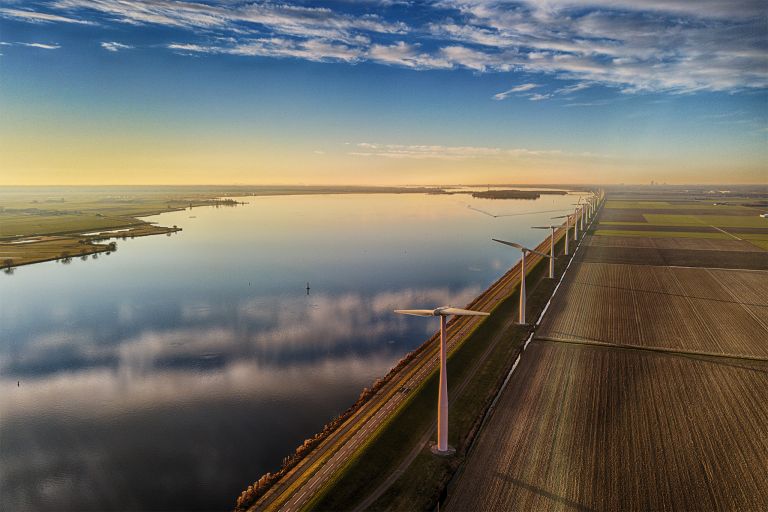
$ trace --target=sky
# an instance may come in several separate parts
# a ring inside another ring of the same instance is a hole
[[[768,183],[768,8],[763,0],[642,0],[408,1],[386,0],[290,1],[0,0],[0,185],[227,184],[339,184],[426,185],[506,183]]]

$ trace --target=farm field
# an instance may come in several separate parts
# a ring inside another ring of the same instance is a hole
[[[761,251],[758,245],[753,244],[756,251],[726,251],[695,249],[670,249],[627,247],[616,247],[601,245],[583,245],[579,260],[585,262],[643,265],[659,265],[693,267],[702,267],[768,270],[768,253]],[[717,241],[727,242],[722,239]]]
[[[480,438],[459,481],[449,495],[447,509],[454,510],[768,510],[768,493],[764,475],[768,473],[768,404],[764,399],[768,391],[768,362],[677,355],[534,340],[501,399],[493,417]]]
[[[682,231],[680,226],[670,226],[654,225],[639,223],[635,223],[631,225],[627,225],[620,223],[611,223],[601,222],[598,229],[605,235],[611,235],[610,231],[630,231],[634,233],[646,231],[663,232],[678,232]],[[768,235],[768,227],[759,228],[749,227],[741,227],[735,228],[731,227],[726,229],[727,233],[739,235],[744,234]],[[713,226],[701,226],[686,226],[683,228],[685,233],[723,233],[714,227]]]
[[[658,266],[594,263],[584,262],[575,268],[552,304],[553,312],[546,317],[536,336],[561,340],[594,342],[742,356],[768,357],[768,272],[745,270],[717,270],[705,268],[675,268]]]
[[[648,223],[656,225],[673,225],[677,226],[700,225],[710,225],[718,227],[768,227],[768,220],[760,217],[754,214],[748,215],[741,213],[737,215],[729,214],[725,215],[721,214],[716,215],[712,214],[685,215],[673,214],[648,213],[643,214]]]
[[[699,231],[692,232],[688,232],[676,227],[679,231],[654,231],[650,230],[636,231],[629,229],[622,229],[606,230],[598,229],[593,232],[598,236],[614,236],[631,237],[629,236],[648,238],[646,237],[665,238],[687,238],[710,239],[734,239],[731,235],[716,230],[703,232]],[[618,226],[623,228],[625,226]]]
[[[663,200],[646,195],[647,200],[609,201],[585,235],[570,268],[521,360],[447,496],[448,510],[767,510],[768,502],[768,406],[763,398],[768,390],[768,242],[756,208],[753,215],[677,215],[657,212],[675,205],[690,214],[695,206]]]
[[[768,210],[768,206],[759,206],[760,202],[750,198],[739,198],[695,200],[673,200],[674,196],[667,200],[616,199],[607,201],[593,234],[600,236],[663,238],[731,239],[745,241],[759,250],[768,250],[768,220],[759,216]]]
[[[763,249],[763,250],[768,251],[768,240],[764,239],[749,239],[752,244]]]
[[[693,250],[750,252],[762,252],[762,250],[743,240],[737,240],[730,237],[722,239],[692,239],[688,237],[657,237],[653,234],[653,238],[642,236],[642,232],[633,232],[631,237],[612,233],[608,236],[592,236],[587,239],[589,247],[619,247],[648,248],[668,250],[672,249]],[[595,235],[603,235],[600,231]]]
[[[605,206],[606,209],[641,209],[646,211],[651,210],[693,210],[726,211],[729,213],[733,211],[745,212],[747,214],[752,214],[752,208],[736,204],[724,204],[719,200],[696,201],[686,200],[655,201],[649,200],[607,200]],[[716,202],[720,203],[717,205],[713,204]],[[744,202],[744,199],[739,202]]]
[[[585,261],[661,265],[768,269],[768,220],[759,216],[766,208],[753,206],[715,205],[711,202],[686,202],[626,200],[609,200],[601,213],[599,220],[590,232],[594,236],[590,238],[583,256]],[[709,253],[690,253],[691,250],[713,251]],[[732,252],[752,252],[752,255],[736,254]],[[714,251],[728,251],[727,257]],[[661,242],[656,239],[671,239],[670,243]],[[609,242],[608,238],[618,238],[617,242]],[[633,237],[637,242],[628,242]],[[669,209],[670,205],[678,209]],[[634,251],[627,248],[639,249]]]

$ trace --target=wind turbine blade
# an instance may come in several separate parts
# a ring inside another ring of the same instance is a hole
[[[446,307],[444,308],[440,308],[440,314],[445,315],[468,316],[489,316],[490,313],[469,310],[451,307]]]
[[[528,250],[529,252],[545,257],[549,258],[552,257],[548,254],[544,254],[544,253],[533,250]]]
[[[470,205],[467,205],[467,208],[478,212],[491,217],[495,218],[498,216],[485,211],[474,207]]]
[[[435,316],[435,310],[427,309],[416,309],[412,310],[394,310],[395,313],[407,315],[426,317]]]
[[[549,229],[552,227],[550,226],[533,226],[532,229]]]
[[[492,239],[493,241],[517,248],[521,250],[528,250],[527,248],[521,245],[514,242],[505,241],[493,238]]]

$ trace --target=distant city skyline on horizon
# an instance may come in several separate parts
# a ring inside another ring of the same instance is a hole
[[[0,185],[349,185],[562,184],[760,184],[768,182],[768,20],[763,2],[754,0],[686,2],[681,0],[636,3],[626,0],[424,1],[297,2],[60,0],[27,2],[0,0],[0,103],[4,117],[0,127]]]

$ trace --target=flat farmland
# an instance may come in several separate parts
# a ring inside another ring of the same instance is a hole
[[[703,357],[533,340],[471,454],[460,478],[449,492],[447,509],[460,511],[479,510],[768,510],[768,400],[768,362]]]
[[[610,236],[659,238],[733,239],[746,242],[757,249],[765,250],[768,246],[768,220],[759,216],[767,209],[762,207],[718,203],[706,201],[663,201],[609,200],[602,212],[593,233],[600,236]],[[732,266],[739,268],[749,268],[751,263],[743,257],[737,257],[738,263],[734,260]],[[685,265],[685,262],[673,262],[667,264]],[[709,260],[703,263],[707,266],[713,265]],[[756,268],[768,268],[765,263]],[[665,264],[656,260],[653,264]],[[606,258],[612,262],[616,259]]]
[[[623,264],[669,266],[729,268],[740,269],[757,269],[768,270],[768,252],[760,248],[755,240],[749,242],[754,245],[755,251],[735,251],[705,250],[701,248],[679,249],[667,249],[651,247],[622,247],[603,245],[584,245],[578,259],[583,262]],[[716,241],[726,241],[729,239],[720,239]]]
[[[721,251],[754,252],[765,252],[747,241],[732,238],[718,239],[700,239],[688,237],[644,237],[642,232],[638,232],[636,236],[620,236],[616,235],[602,236],[591,236],[587,241],[590,247],[612,247],[645,248],[668,250],[698,250]]]
[[[547,315],[537,333],[538,337],[568,341],[581,341],[748,357],[768,357],[768,272],[761,271],[721,270],[702,268],[681,268],[583,262],[575,268],[553,300],[551,313]]]
[[[658,232],[677,232],[681,231],[681,226],[667,226],[636,223],[632,224],[616,223],[608,223],[602,222],[599,226],[599,230],[605,232],[616,230],[639,232],[645,231]],[[738,235],[743,234],[768,235],[768,227],[759,228],[751,227],[741,227],[735,228],[731,227],[723,230],[729,233]],[[684,232],[689,233],[723,233],[716,228],[709,226],[685,226]],[[654,233],[647,236],[657,236]]]
[[[649,201],[626,201],[612,200],[606,202],[605,208],[613,211],[618,210],[639,210],[645,213],[664,214],[701,215],[754,216],[755,212],[755,208],[736,205],[728,205],[722,204],[714,205],[713,202],[671,202]]]
[[[524,353],[447,497],[449,510],[768,510],[768,344],[768,261],[766,224],[755,208],[708,206],[705,201],[667,201],[648,196],[648,200],[609,201],[580,244],[572,264],[528,348]]]
[[[768,220],[758,216],[756,211],[749,214],[739,213],[738,215],[730,214],[699,214],[693,215],[644,212],[643,215],[648,223],[662,225],[688,226],[705,225],[720,227],[750,227],[763,228],[768,227]]]
[[[604,209],[601,215],[601,222],[610,222],[622,224],[626,223],[629,224],[635,223],[636,224],[643,224],[647,223],[646,219],[643,216],[641,211],[618,209]]]

